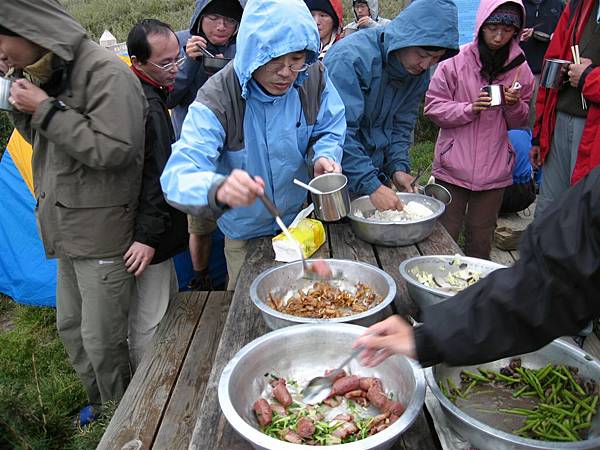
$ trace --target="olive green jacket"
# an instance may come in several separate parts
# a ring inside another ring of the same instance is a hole
[[[40,104],[34,114],[11,113],[16,128],[33,146],[33,176],[37,203],[36,210],[41,237],[48,257],[105,257],[123,254],[131,243],[141,182],[147,104],[138,80],[118,57],[101,48],[87,37],[84,29],[54,0],[2,0],[1,25],[52,52],[58,63],[51,81],[41,86],[51,97]],[[57,99],[65,103],[65,109],[56,104]]]

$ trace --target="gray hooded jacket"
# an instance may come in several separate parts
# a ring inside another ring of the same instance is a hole
[[[141,180],[144,146],[144,123],[147,106],[139,81],[122,61],[90,40],[79,23],[55,0],[3,0],[0,24],[24,38],[52,52],[60,70],[50,83],[40,86],[52,96],[41,103],[33,115],[18,112],[10,113],[17,129],[33,147],[32,165],[37,216],[42,240],[48,257],[106,257],[122,254],[131,243]],[[61,100],[66,106],[58,107],[55,100]]]

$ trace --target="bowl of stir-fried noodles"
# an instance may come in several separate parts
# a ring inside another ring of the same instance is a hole
[[[393,278],[380,269],[367,263],[346,260],[328,259],[327,261],[335,275],[332,279],[316,280],[310,277],[303,277],[302,262],[294,262],[268,269],[256,278],[250,288],[250,296],[271,330],[302,323],[336,323],[345,322],[368,326],[383,319],[385,310],[395,298],[396,286]]]

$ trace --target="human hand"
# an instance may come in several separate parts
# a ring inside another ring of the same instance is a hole
[[[324,260],[318,260],[309,265],[309,270],[314,273],[318,276],[322,278],[332,278],[333,274],[332,270],[329,264]]]
[[[12,106],[20,111],[30,114],[33,114],[41,103],[49,97],[45,91],[25,79],[18,79],[12,83],[9,100]]]
[[[8,63],[8,59],[5,54],[0,51],[0,75],[4,75],[9,71],[10,67]]]
[[[368,25],[370,17],[368,16],[367,16],[360,18],[357,22],[357,26],[358,28],[362,28]]]
[[[569,80],[571,86],[577,88],[581,77],[583,73],[592,62],[592,60],[587,58],[580,58],[580,64],[569,64],[568,74]]]
[[[537,169],[541,167],[542,166],[541,155],[541,151],[539,146],[535,145],[533,146],[532,146],[529,152],[529,156],[531,164],[533,168],[533,169]]]
[[[317,176],[327,173],[339,173],[342,171],[341,166],[337,163],[325,157],[320,157],[315,161],[314,166],[314,175]]]
[[[521,41],[527,41],[533,36],[534,28],[524,28],[521,33],[520,38]]]
[[[137,241],[134,241],[123,257],[128,272],[133,273],[136,277],[142,274],[152,260],[155,254],[155,249],[152,247]]]
[[[415,178],[409,174],[401,171],[396,171],[393,176],[393,181],[395,185],[398,189],[400,191],[412,193],[417,191],[415,187],[411,185]]]
[[[395,315],[368,328],[353,344],[353,348],[363,347],[364,351],[360,354],[359,358],[362,365],[368,367],[373,367],[379,364],[393,354],[400,354],[411,358],[416,359],[416,352],[413,327],[406,322],[399,316]]]
[[[512,106],[518,103],[520,99],[520,89],[509,88],[505,88],[504,90],[505,98],[505,104],[508,106]]]
[[[482,91],[481,91],[478,98],[472,103],[472,108],[474,112],[479,113],[480,111],[487,110],[491,105],[491,99],[486,92]]]
[[[218,201],[231,207],[245,206],[249,206],[254,203],[257,197],[263,195],[265,184],[261,177],[256,177],[252,178],[247,172],[239,169],[234,169],[219,188],[216,193],[216,197]]]
[[[187,42],[185,49],[186,55],[190,58],[197,59],[203,56],[204,54],[200,48],[206,49],[207,45],[206,39],[200,36],[193,35]]]
[[[392,210],[402,210],[404,206],[402,202],[396,193],[390,188],[382,184],[377,190],[370,194],[370,199],[372,203],[379,211]]]

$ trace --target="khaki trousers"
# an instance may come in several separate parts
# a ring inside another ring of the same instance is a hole
[[[129,328],[128,337],[131,366],[132,372],[135,372],[142,358],[157,330],[159,325],[165,314],[170,303],[178,293],[178,283],[173,258],[169,259],[160,263],[150,265],[136,279],[137,292],[132,301],[129,314]]]
[[[58,259],[57,296],[57,324],[58,332],[73,367],[84,385],[91,403],[104,403],[110,400],[120,400],[124,393],[130,380],[129,354],[127,341],[129,305],[135,294],[135,278],[126,269],[121,255],[109,258],[97,259],[75,259],[66,257]]]
[[[228,279],[227,290],[231,291],[235,290],[238,278],[243,264],[246,259],[247,253],[247,246],[248,240],[233,240],[225,237],[224,242],[224,252],[226,259],[227,268],[229,280]]]

